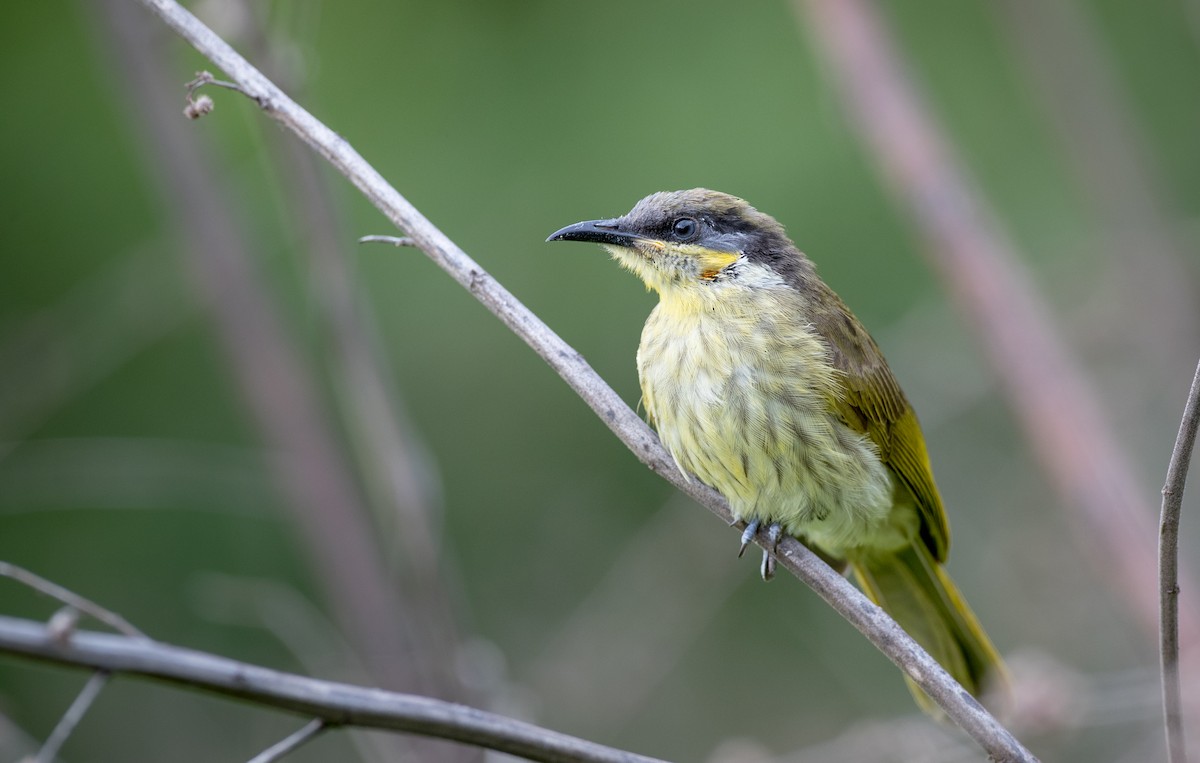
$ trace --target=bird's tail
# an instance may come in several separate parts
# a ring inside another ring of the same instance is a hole
[[[988,705],[1002,704],[1007,694],[1007,674],[1000,656],[954,584],[926,546],[919,541],[895,553],[872,553],[852,556],[851,563],[856,577],[866,594],[890,615],[952,676],[975,697],[986,701]],[[941,711],[914,682],[906,679],[917,703],[928,714],[939,718]]]

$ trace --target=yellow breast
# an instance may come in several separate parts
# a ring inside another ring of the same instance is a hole
[[[754,288],[731,284],[660,293],[662,298],[645,325],[637,357],[644,404],[664,443],[682,469],[723,493],[738,518],[780,522],[788,533],[805,535],[835,553],[881,524],[892,504],[893,482],[873,443],[847,427],[833,413],[831,403],[840,393],[839,379],[822,340],[798,317],[805,314],[799,293],[787,288]]]

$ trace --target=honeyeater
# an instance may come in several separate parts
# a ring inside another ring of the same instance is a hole
[[[737,197],[705,189],[652,193],[621,217],[581,222],[557,231],[547,239],[601,243],[621,265],[637,274],[660,298],[643,328],[637,359],[643,403],[649,419],[682,471],[717,489],[728,500],[735,518],[747,522],[741,548],[762,528],[777,543],[783,532],[796,537],[836,564],[850,566],[865,593],[902,625],[952,676],[977,697],[1004,673],[999,655],[943,567],[949,546],[949,529],[918,420],[875,342],[842,300],[819,278],[811,261],[794,245],[778,222]],[[929,698],[909,683],[921,707],[935,713]],[[764,553],[763,575],[770,578],[774,558]]]

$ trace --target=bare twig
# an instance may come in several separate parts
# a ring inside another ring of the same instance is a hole
[[[657,763],[655,759],[619,750],[462,705],[418,696],[360,687],[289,674],[193,650],[122,636],[84,631],[74,634],[67,645],[55,640],[41,623],[0,615],[0,652],[23,655],[61,664],[144,676],[201,689],[315,717],[334,725],[349,725],[398,731],[451,740],[550,763]]]
[[[1178,535],[1183,494],[1200,418],[1200,365],[1198,365],[1191,386],[1162,491],[1159,543],[1160,627],[1160,653],[1166,736],[1170,763],[1186,763],[1179,663],[1179,635]]]
[[[34,758],[35,763],[49,763],[54,760],[62,746],[83,717],[101,691],[106,686],[111,674],[103,670],[97,670],[85,685]],[[55,635],[51,634],[52,639],[58,640]]]
[[[108,625],[119,632],[134,638],[147,639],[149,638],[121,616],[78,594],[43,578],[30,571],[12,563],[0,561],[0,576],[8,577],[55,599]]]
[[[568,383],[643,463],[730,523],[732,519],[728,505],[716,492],[681,474],[654,434],[577,353],[411,205],[342,138],[295,103],[221,39],[173,0],[140,0],[153,12],[223,71],[263,108],[264,112],[295,133],[350,180],[383,213],[414,240],[415,244],[525,341]],[[795,539],[787,538],[778,548],[780,564],[795,574],[858,629],[910,677],[959,725],[999,761],[1031,761],[1036,759],[940,667],[911,637],[880,609]],[[754,540],[765,547],[768,538],[761,534]]]
[[[208,95],[195,96],[196,90],[205,85],[213,85],[241,92],[240,88],[235,84],[215,79],[208,71],[197,72],[197,77],[186,85],[187,91],[186,95],[187,105],[183,112],[186,117],[193,120],[198,119],[210,113],[215,107],[213,100]]]
[[[192,99],[195,93],[199,88],[207,85],[211,85],[233,90],[245,94],[241,87],[234,83],[216,79],[209,71],[200,71],[193,80],[185,84],[188,100]]]
[[[272,763],[298,748],[330,726],[324,719],[315,718],[295,732],[251,759],[248,763]]]
[[[408,237],[400,237],[385,235],[366,235],[358,239],[358,243],[385,243],[393,245],[397,247],[412,247],[417,245],[413,239]]]

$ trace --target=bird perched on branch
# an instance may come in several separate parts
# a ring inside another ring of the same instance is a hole
[[[772,551],[784,533],[795,536],[827,558],[849,564],[865,593],[902,625],[955,679],[976,696],[1004,673],[999,655],[943,568],[949,545],[949,529],[917,418],[873,339],[841,300],[817,275],[813,263],[794,245],[778,222],[737,197],[705,189],[650,194],[621,217],[581,222],[556,231],[548,240],[595,241],[660,295],[645,325],[636,357],[645,410],[679,467],[725,495],[736,519],[746,521],[742,549],[762,530]],[[775,565],[771,552],[764,551],[762,576],[769,580]],[[935,713],[930,700],[910,681],[917,703]]]

